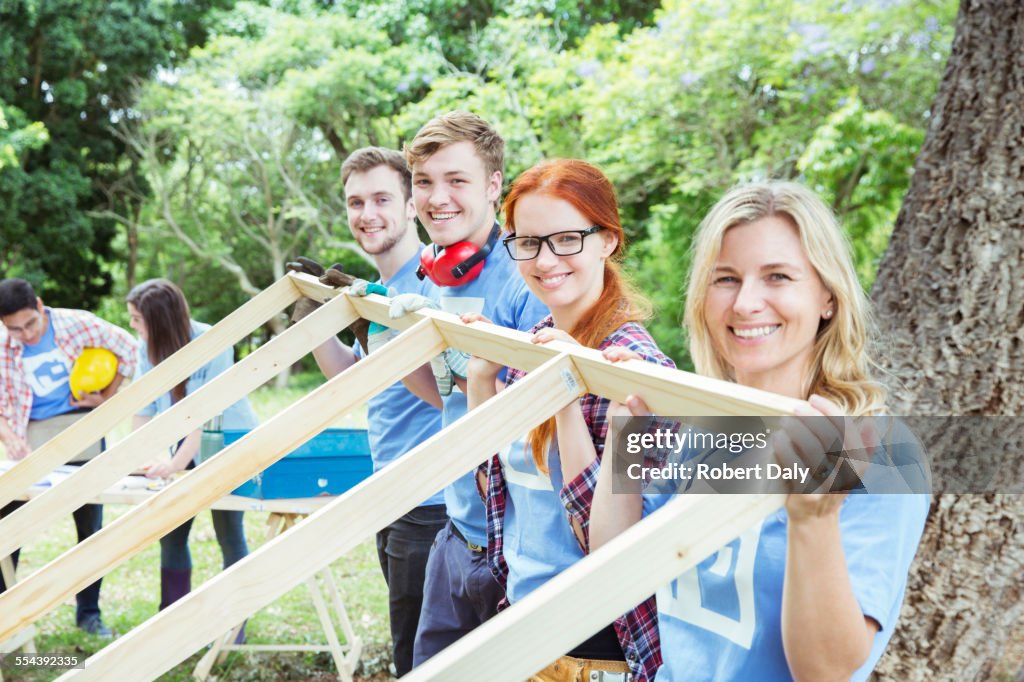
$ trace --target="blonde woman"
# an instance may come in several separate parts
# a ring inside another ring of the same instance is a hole
[[[907,572],[919,542],[928,508],[927,495],[789,494],[784,509],[755,526],[657,593],[659,624],[664,662],[655,680],[863,680],[871,673],[893,632],[905,589]],[[870,316],[867,301],[855,277],[849,245],[832,213],[814,193],[792,182],[744,184],[726,194],[703,221],[697,233],[687,295],[686,326],[697,372],[807,401],[797,416],[832,417],[875,415],[883,409],[886,392],[872,377],[867,345]],[[591,542],[595,548],[668,501],[668,495],[611,494],[610,466],[597,487],[591,521]],[[820,438],[799,419],[776,445],[790,457],[806,453],[805,439]],[[875,448],[879,438],[871,429],[847,433],[846,449]],[[626,407],[616,405],[615,414],[647,414],[642,398],[631,395]],[[605,353],[614,362],[632,357],[626,351]]]

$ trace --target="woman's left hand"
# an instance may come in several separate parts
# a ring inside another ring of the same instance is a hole
[[[870,419],[856,420],[846,416],[838,405],[823,397],[813,394],[808,401],[810,407],[799,407],[795,412],[796,418],[784,420],[783,429],[774,436],[774,453],[777,463],[785,467],[793,464],[810,469],[809,477],[820,482],[819,493],[789,493],[785,504],[790,523],[837,516],[846,496],[847,492],[829,493],[837,477],[842,474],[842,464],[852,465],[859,476],[866,467],[866,461],[847,457],[851,453],[859,457],[874,450],[879,445],[879,438]],[[836,466],[831,466],[825,453],[835,453],[835,445],[842,441],[842,452]]]
[[[145,477],[152,479],[165,479],[170,478],[175,474],[183,469],[176,466],[173,459],[166,462],[149,466],[145,471]]]
[[[540,329],[531,337],[531,342],[535,344],[546,344],[552,341],[559,341],[575,345],[580,345],[578,341],[567,332],[563,330],[551,327]]]

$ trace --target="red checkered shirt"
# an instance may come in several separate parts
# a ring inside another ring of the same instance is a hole
[[[53,329],[56,346],[62,350],[72,363],[86,347],[107,348],[118,358],[118,373],[126,377],[134,376],[137,359],[137,343],[131,334],[87,311],[46,307]],[[0,344],[0,414],[19,437],[26,439],[33,395],[22,365],[23,345],[4,331]]]
[[[580,400],[580,407],[591,435],[596,455],[595,460],[573,480],[567,482],[558,494],[567,512],[566,521],[571,524],[574,519],[585,536],[580,549],[589,554],[589,526],[590,510],[608,428],[607,411],[610,401],[592,394],[586,394]],[[653,595],[616,620],[613,624],[635,682],[651,682],[662,662],[655,601]],[[480,468],[486,477],[487,487],[484,497],[488,524],[488,561],[491,571],[503,586],[507,583],[508,567],[503,556],[503,535],[507,488],[499,458],[497,454]],[[644,360],[668,367],[675,367],[673,361],[662,353],[643,326],[636,323],[627,323],[605,338],[599,346],[599,350],[614,346],[623,346],[639,354]],[[505,381],[507,387],[525,376],[525,372],[510,367]],[[533,328],[532,332],[555,325],[549,315]],[[498,609],[509,606],[505,598]]]

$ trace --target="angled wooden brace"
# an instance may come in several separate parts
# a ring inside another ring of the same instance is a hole
[[[445,682],[474,682],[495,678],[494,671],[501,671],[501,679],[526,679],[584,640],[782,506],[785,495],[721,495],[681,495],[594,553],[552,579],[511,608],[505,610],[402,678],[411,682],[438,680]]]
[[[73,424],[0,476],[0,507],[12,501],[57,467],[66,463],[96,442],[115,427],[128,415],[132,415],[215,357],[227,347],[237,342],[292,303],[302,294],[291,280],[283,277],[232,313],[213,328],[160,364],[139,380],[126,387],[84,418]]]
[[[355,364],[248,434],[116,521],[69,550],[0,596],[0,641],[38,618],[142,549],[191,517],[328,426],[340,415],[347,413],[423,364],[444,349],[443,340],[431,321],[427,320],[408,329],[377,352]],[[238,623],[230,623],[223,631]]]
[[[353,322],[358,316],[344,296],[311,314],[237,363],[203,387],[96,457],[60,484],[48,490],[0,521],[0,557],[45,534],[49,525],[88,502],[129,473],[143,465],[226,408],[291,365],[325,340]],[[164,376],[178,376],[186,358],[178,353],[157,366],[152,373],[168,366]],[[195,340],[196,345],[212,333],[212,329]],[[95,415],[89,415],[75,425],[91,421]]]
[[[71,670],[59,680],[114,680],[130,671],[134,680],[152,680],[255,611],[278,598],[289,589],[421,503],[430,494],[455,480],[504,446],[573,401],[586,390],[568,358],[557,357],[444,430],[291,529],[264,546],[87,660],[84,669]]]

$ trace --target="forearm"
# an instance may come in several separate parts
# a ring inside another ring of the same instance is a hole
[[[118,372],[109,386],[101,391],[100,393],[104,401],[108,400],[111,397],[118,391],[125,378],[126,377]]]
[[[496,376],[488,373],[479,375],[472,373],[466,381],[467,409],[471,411],[497,394]]]
[[[782,629],[784,650],[791,672],[796,680],[846,680],[862,665],[869,655],[877,625],[863,615],[853,592],[842,548],[837,511],[834,515],[806,519],[788,524],[787,552],[782,612]]]
[[[590,432],[577,400],[570,405],[556,413],[556,435],[563,480],[569,482],[578,477],[597,457]]]
[[[437,384],[429,363],[426,363],[402,379],[403,385],[416,397],[439,410],[443,408],[443,402],[437,388]]]
[[[332,337],[313,350],[313,356],[318,366],[326,378],[330,379],[352,366],[357,360],[355,353],[336,338]]]
[[[184,470],[193,459],[198,452],[201,440],[201,429],[197,429],[188,434],[173,456],[171,462],[172,466],[177,470]]]
[[[619,485],[628,487],[618,492],[613,492],[614,474],[613,453],[608,442],[605,449],[605,456],[598,474],[598,479],[593,498],[589,530],[591,551],[600,547],[639,521],[642,516],[641,482],[627,477],[621,480]]]

